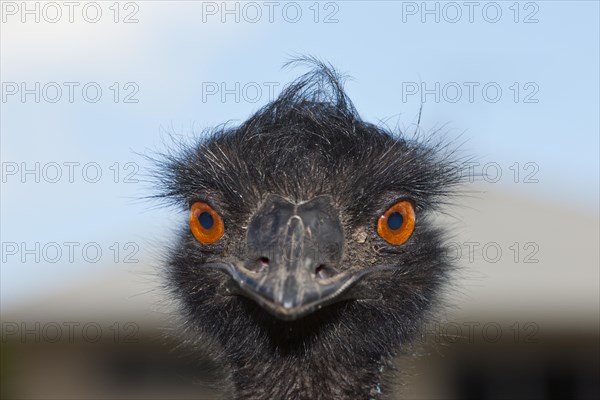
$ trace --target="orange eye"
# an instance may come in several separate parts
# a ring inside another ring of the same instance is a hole
[[[216,211],[206,203],[201,202],[197,202],[192,205],[190,213],[190,227],[193,234],[198,241],[205,245],[208,245],[216,242],[224,235],[224,224],[222,219]]]
[[[414,229],[415,221],[415,216],[414,209],[411,203],[403,200],[398,202],[392,206],[379,218],[377,226],[377,231],[380,236],[389,243],[393,245],[400,245],[407,241]]]

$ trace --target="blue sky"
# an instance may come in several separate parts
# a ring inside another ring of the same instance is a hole
[[[1,197],[2,243],[40,244],[72,242],[99,244],[105,256],[97,263],[66,260],[66,255],[53,264],[2,254],[2,307],[9,307],[36,293],[57,289],[107,268],[123,266],[111,261],[113,242],[140,244],[139,258],[154,258],[153,244],[167,240],[183,217],[171,210],[149,209],[150,204],[136,199],[151,194],[147,184],[123,182],[128,173],[141,180],[149,165],[137,154],[165,148],[162,141],[166,131],[187,136],[224,121],[240,122],[269,100],[269,86],[278,92],[284,84],[305,71],[301,68],[281,70],[282,63],[295,55],[309,54],[328,61],[350,77],[345,87],[364,119],[412,130],[422,103],[422,130],[441,128],[451,136],[466,138],[465,151],[478,157],[482,165],[500,166],[503,176],[491,189],[500,189],[598,214],[599,167],[599,31],[597,2],[479,2],[472,11],[461,2],[451,4],[429,2],[425,13],[422,2],[277,2],[270,22],[265,2],[229,4],[232,13],[223,13],[220,2],[179,2],[141,1],[134,8],[121,8],[116,24],[109,3],[101,3],[102,19],[91,24],[76,9],[73,23],[66,21],[66,8],[60,21],[52,24],[53,10],[41,11],[39,24],[29,16],[21,23],[22,10],[4,10],[1,40],[1,79],[3,83],[1,154],[4,172]],[[86,100],[81,90],[85,84],[101,88],[103,94],[96,104]],[[207,94],[206,87],[235,88],[240,86],[239,103],[233,95]],[[30,89],[39,81],[41,100],[36,104],[33,93],[21,100],[21,84]],[[93,184],[80,175],[84,165],[90,175],[99,167],[103,177]],[[33,168],[40,162],[40,183],[31,174],[21,177],[21,167]],[[53,104],[53,83],[61,87],[62,97]],[[65,82],[74,82],[74,100],[70,103]],[[52,184],[56,162],[63,178]],[[66,162],[74,168],[73,182],[68,182]],[[530,172],[539,183],[522,182]],[[129,14],[138,23],[121,22]],[[123,102],[128,93],[137,103]],[[20,168],[14,176],[6,168]],[[118,102],[113,100],[118,86]],[[430,90],[423,99],[422,89]]]

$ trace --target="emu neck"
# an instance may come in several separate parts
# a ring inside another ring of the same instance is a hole
[[[315,350],[308,355],[300,356],[292,354],[259,354],[255,353],[231,355],[231,377],[234,389],[233,398],[249,400],[294,399],[381,399],[381,377],[384,363],[379,356],[370,357],[365,355],[351,354],[342,354],[342,352]]]

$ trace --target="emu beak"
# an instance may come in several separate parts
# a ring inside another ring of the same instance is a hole
[[[247,232],[248,253],[244,265],[227,264],[225,268],[221,265],[231,276],[234,284],[229,289],[232,293],[242,295],[253,300],[273,315],[283,320],[296,320],[333,302],[343,300],[343,294],[365,274],[339,274],[336,269],[342,260],[344,245],[343,229],[338,214],[329,196],[320,196],[302,204],[295,204],[282,197],[275,195],[269,195],[250,221]]]

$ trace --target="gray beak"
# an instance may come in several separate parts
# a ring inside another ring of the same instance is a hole
[[[247,241],[248,251],[245,264],[241,266],[230,265],[225,269],[233,278],[232,291],[256,301],[262,307],[280,319],[287,320],[297,319],[322,307],[327,304],[344,299],[340,296],[361,277],[361,276],[338,273],[338,268],[343,257],[344,245],[344,235],[338,212],[333,205],[329,196],[320,196],[302,204],[295,204],[280,196],[269,195],[250,221],[247,232]]]

